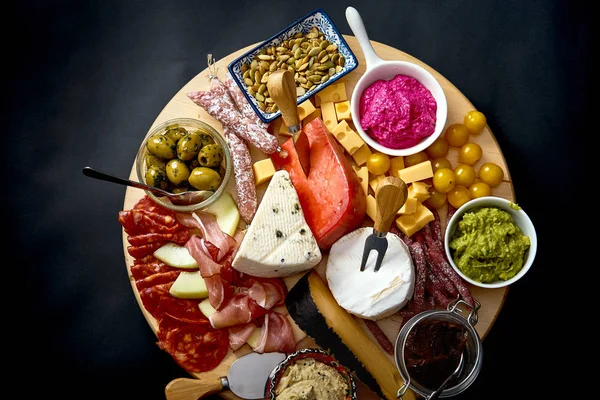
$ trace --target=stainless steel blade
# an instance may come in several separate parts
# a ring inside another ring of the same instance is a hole
[[[371,251],[374,250],[377,252],[377,256],[374,271],[377,272],[381,266],[383,258],[387,249],[388,245],[387,238],[385,237],[386,233],[382,233],[374,230],[372,234],[368,236],[365,242],[361,264],[360,270],[364,271]]]
[[[256,353],[251,353],[236,360],[231,366],[228,372],[227,377],[229,389],[238,396],[244,399],[261,399],[265,398],[265,389],[268,378],[272,370],[282,361],[286,358],[286,353],[266,353],[262,354]]]

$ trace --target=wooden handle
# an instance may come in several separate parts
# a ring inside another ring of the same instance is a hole
[[[281,112],[283,120],[287,127],[294,127],[300,125],[300,121],[297,109],[297,102],[296,85],[292,74],[287,70],[278,70],[270,74],[267,83],[267,87],[269,94]]]
[[[399,178],[391,176],[388,176],[380,182],[377,187],[375,195],[377,207],[376,220],[375,218],[374,229],[379,232],[387,233],[389,230],[392,222],[395,217],[397,212],[405,203],[408,194],[406,184]]]
[[[215,380],[207,381],[189,378],[178,378],[173,380],[166,386],[165,390],[166,400],[197,400],[207,395],[217,393],[223,391],[223,387],[221,377]]]

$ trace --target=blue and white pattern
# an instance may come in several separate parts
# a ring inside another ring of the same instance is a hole
[[[297,104],[301,103],[316,93],[350,72],[358,66],[358,62],[356,57],[330,18],[323,9],[316,9],[316,10],[297,21],[256,47],[250,50],[229,64],[228,69],[234,80],[241,89],[250,104],[261,120],[266,123],[270,122],[281,115],[280,111],[273,113],[266,113],[259,108],[257,101],[253,96],[248,93],[242,74],[241,69],[244,64],[249,64],[252,60],[263,48],[267,48],[273,46],[277,46],[283,41],[291,37],[300,32],[308,33],[315,25],[324,35],[325,39],[338,46],[338,51],[345,59],[345,64],[342,70],[332,76],[325,82],[319,85],[314,89],[297,98]]]

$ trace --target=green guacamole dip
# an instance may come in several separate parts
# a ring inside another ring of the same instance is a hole
[[[474,280],[484,283],[489,283],[500,280],[508,280],[518,273],[523,266],[525,252],[530,248],[530,240],[514,222],[509,213],[496,207],[479,207],[466,212],[458,224],[449,244],[454,262],[465,275]]]

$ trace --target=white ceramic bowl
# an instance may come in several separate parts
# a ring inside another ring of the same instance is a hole
[[[424,68],[414,63],[403,61],[385,61],[378,57],[373,48],[368,37],[361,17],[353,7],[348,7],[346,11],[346,18],[363,51],[366,61],[366,70],[354,88],[351,99],[351,107],[352,119],[357,131],[365,142],[375,150],[393,156],[406,156],[414,154],[427,148],[442,134],[447,118],[447,99],[441,86],[434,76]],[[377,80],[390,80],[399,74],[414,78],[430,91],[437,104],[435,131],[431,135],[412,147],[401,149],[388,148],[375,141],[369,134],[362,129],[360,122],[360,99],[364,90]]]
[[[447,225],[444,241],[444,245],[448,260],[454,270],[466,281],[476,286],[486,288],[498,288],[510,285],[522,278],[530,269],[534,261],[537,250],[537,237],[535,228],[531,220],[524,210],[515,207],[515,203],[500,197],[492,196],[487,196],[468,201],[455,212],[450,219]],[[510,279],[506,280],[500,280],[490,283],[483,283],[472,279],[462,273],[453,260],[451,250],[449,246],[453,235],[459,222],[465,213],[479,207],[495,207],[508,212],[524,234],[530,238],[530,247],[526,252],[524,256],[524,264],[520,271]]]

